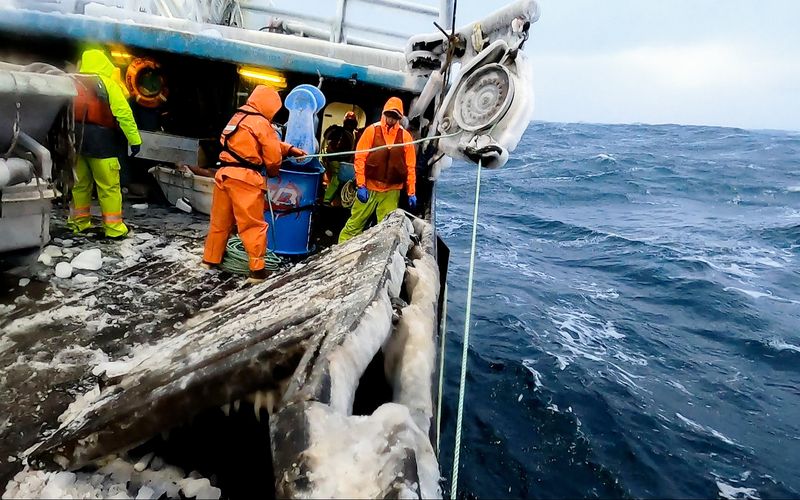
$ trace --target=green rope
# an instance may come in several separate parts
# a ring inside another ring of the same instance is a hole
[[[457,499],[457,494],[461,445],[463,409],[466,390],[466,377],[468,361],[468,352],[470,332],[472,298],[473,290],[473,281],[475,264],[478,215],[481,181],[481,160],[477,164],[477,174],[476,183],[472,233],[471,237],[470,258],[468,273],[466,306],[461,367],[456,423],[454,455],[450,496],[451,500]]]
[[[368,149],[348,151],[313,154],[309,154],[295,158],[298,160],[309,158],[320,158],[355,154],[358,153],[365,153],[377,151],[383,149],[389,149],[396,146],[412,145],[428,141],[444,138],[452,137],[462,133],[460,130],[453,133],[427,137],[422,138],[408,142],[393,144],[388,144],[380,146],[376,146]]]
[[[225,271],[235,274],[247,275],[250,271],[249,266],[249,257],[239,236],[233,236],[229,238],[226,247],[226,251],[222,262],[220,266]],[[282,259],[267,249],[265,257],[265,268],[269,270],[274,271],[278,269],[282,263]]]

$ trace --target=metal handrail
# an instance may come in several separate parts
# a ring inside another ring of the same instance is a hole
[[[348,3],[356,2],[384,7],[400,11],[434,17],[443,26],[449,26],[453,0],[440,0],[440,7],[422,4],[404,0],[337,0],[335,15],[331,17],[302,12],[294,12],[262,4],[257,0],[242,0],[240,5],[243,10],[270,15],[282,20],[294,32],[299,31],[311,37],[328,40],[335,43],[343,43],[395,51],[402,50],[405,42],[413,33],[405,33],[380,27],[347,21]],[[399,41],[397,46],[388,43],[384,43],[356,35],[359,33],[374,34]],[[318,24],[323,26],[313,26],[305,25],[301,21]]]

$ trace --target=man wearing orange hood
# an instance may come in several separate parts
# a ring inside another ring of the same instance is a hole
[[[218,265],[222,260],[228,239],[235,224],[249,258],[250,277],[247,281],[253,283],[263,281],[267,276],[264,259],[267,245],[267,224],[264,219],[266,182],[260,172],[264,168],[269,177],[277,176],[280,166],[285,156],[303,156],[306,152],[281,141],[272,126],[271,120],[282,106],[281,98],[276,91],[260,84],[254,90],[244,106],[240,107],[223,130],[220,140],[223,150],[220,154],[214,188],[209,231],[205,244],[203,266],[207,268]]]
[[[412,137],[399,123],[403,116],[403,103],[398,97],[391,97],[384,106],[381,121],[373,124],[365,129],[358,143],[354,164],[358,189],[357,198],[351,210],[351,215],[340,234],[339,243],[346,241],[361,233],[367,221],[372,214],[377,212],[378,222],[384,219],[389,213],[397,208],[401,190],[406,186],[410,208],[416,208],[415,184],[416,176],[416,155],[414,146],[410,144]],[[380,146],[389,146],[373,151],[367,151]]]

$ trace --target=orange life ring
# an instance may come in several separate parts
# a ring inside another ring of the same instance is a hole
[[[130,64],[127,69],[125,78],[126,84],[136,103],[144,107],[151,108],[155,108],[167,101],[168,89],[166,85],[158,63],[152,59],[148,58],[136,58]],[[155,89],[144,86],[141,80],[144,77],[148,78],[152,86],[154,77],[156,81]]]

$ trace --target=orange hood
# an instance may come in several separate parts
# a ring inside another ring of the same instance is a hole
[[[275,115],[282,107],[282,102],[278,92],[269,87],[262,85],[257,85],[247,100],[246,105],[250,107],[271,121]]]
[[[399,113],[401,117],[404,116],[403,104],[400,98],[396,97],[392,97],[387,100],[382,112],[393,111]]]

